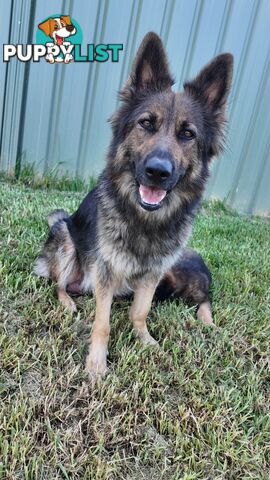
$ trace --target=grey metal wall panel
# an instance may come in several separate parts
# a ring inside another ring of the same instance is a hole
[[[24,85],[27,68],[27,64],[19,62],[12,62],[8,64],[2,63],[1,71],[3,67],[4,73],[0,74],[1,78],[5,77],[5,82],[3,86],[4,92],[4,97],[2,101],[2,113],[1,136],[0,140],[1,148],[1,168],[7,170],[15,165],[17,157],[17,150],[20,134],[21,107],[23,102]],[[10,42],[14,44],[27,43],[29,30],[29,19],[31,19],[31,1],[29,0],[22,2],[15,0],[10,4],[9,17],[9,25],[8,38],[3,39],[4,43]],[[2,3],[4,14],[7,7]]]
[[[255,179],[260,173],[260,166],[267,140],[267,133],[270,129],[269,117],[270,97],[267,93],[267,82],[269,86],[269,37],[267,33],[269,22],[270,4],[267,0],[257,2],[251,2],[251,10],[246,10],[248,2],[243,2],[243,9],[236,17],[244,19],[239,30],[239,22],[235,24],[235,34],[229,31],[226,42],[226,49],[234,51],[236,59],[236,69],[229,111],[230,120],[228,152],[221,159],[216,162],[208,190],[209,195],[220,198],[226,198],[231,205],[241,211],[249,212],[253,211],[253,207],[250,203],[250,199],[254,196],[254,189],[256,185]],[[243,43],[239,45],[236,40],[240,38],[239,31],[243,36]],[[239,8],[240,2],[235,2]],[[269,212],[270,200],[267,207]],[[234,43],[230,44],[234,37]],[[265,192],[266,197],[269,192]]]
[[[270,0],[172,0],[54,0],[47,2],[40,0],[0,0],[0,43],[27,43],[27,39],[34,43],[38,23],[51,14],[58,13],[69,14],[77,20],[83,30],[83,43],[124,43],[124,48],[119,63],[84,63],[49,65],[42,60],[39,64],[11,61],[8,65],[0,62],[0,137],[1,147],[0,168],[7,170],[14,166],[19,155],[23,155],[24,162],[34,162],[41,171],[59,166],[64,170],[87,177],[91,174],[97,175],[104,165],[106,152],[110,138],[110,127],[107,120],[118,104],[117,93],[126,79],[137,48],[144,34],[152,29],[160,34],[167,48],[172,71],[176,79],[175,90],[181,89],[184,80],[191,77],[215,55],[223,51],[233,52],[235,59],[235,74],[229,109],[228,148],[223,157],[214,162],[206,196],[224,199],[241,212],[270,213],[270,160],[269,156],[270,136],[270,85],[269,64],[270,42],[269,30],[270,20]]]
[[[0,41],[1,45],[6,42],[9,42],[10,30],[11,25],[10,24],[10,20],[12,17],[12,4],[8,2],[1,1],[0,6]],[[0,142],[2,136],[1,134],[4,114],[5,102],[5,93],[7,85],[7,64],[2,63],[0,70],[0,87],[1,85],[0,92]]]

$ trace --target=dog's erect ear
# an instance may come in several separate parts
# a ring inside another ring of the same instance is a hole
[[[213,111],[221,109],[225,106],[231,84],[233,68],[233,56],[227,52],[223,54],[219,55],[215,58],[205,67],[201,71],[195,79],[184,84],[185,91],[192,96],[208,106]]]
[[[66,24],[67,25],[72,25],[71,19],[69,15],[65,16],[66,15],[61,15],[60,20],[64,21]]]
[[[50,18],[45,21],[39,24],[38,27],[40,29],[49,37],[52,32],[52,21],[53,23],[54,19]]]
[[[225,113],[226,103],[231,84],[233,67],[233,56],[228,53],[218,56],[203,69],[194,80],[184,84],[184,88],[187,94],[192,96],[196,101],[200,102],[206,118],[207,131],[206,150],[209,159],[221,153],[224,149],[224,128],[226,124]]]
[[[139,48],[133,64],[131,73],[121,93],[122,98],[125,98],[139,91],[145,90],[160,91],[170,89],[174,82],[170,73],[166,54],[161,40],[158,35],[153,32],[149,32],[144,38]]]

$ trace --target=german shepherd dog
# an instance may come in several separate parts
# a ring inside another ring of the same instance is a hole
[[[61,209],[49,215],[50,232],[42,253],[36,262],[35,271],[38,275],[48,277],[57,283],[58,299],[72,311],[76,310],[75,304],[67,292],[95,292],[96,310],[85,368],[91,376],[104,374],[106,370],[106,360],[110,329],[110,312],[113,296],[135,293],[129,316],[136,334],[143,344],[157,344],[147,329],[146,320],[158,283],[157,296],[161,297],[182,294],[200,302],[199,315],[207,324],[212,322],[208,293],[210,280],[209,272],[202,259],[195,253],[184,250],[191,233],[192,222],[202,196],[209,170],[210,160],[222,151],[224,142],[225,108],[232,77],[233,56],[227,53],[219,55],[202,70],[195,79],[186,82],[182,93],[175,93],[172,89],[173,81],[161,39],[154,33],[148,33],[143,40],[136,57],[129,77],[120,94],[121,106],[110,119],[113,134],[105,168],[98,181],[97,185],[85,198],[75,213],[70,216]],[[204,294],[196,299],[196,289]],[[187,288],[191,279],[191,289]]]

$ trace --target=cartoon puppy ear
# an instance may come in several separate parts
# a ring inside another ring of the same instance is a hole
[[[52,31],[52,18],[50,18],[45,21],[39,24],[38,27],[40,29],[49,37]]]
[[[64,21],[66,24],[67,25],[72,25],[71,19],[69,15],[65,16],[66,15],[61,15],[60,20]]]

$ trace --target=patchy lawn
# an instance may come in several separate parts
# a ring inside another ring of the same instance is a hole
[[[113,306],[109,361],[110,373],[102,383],[93,388],[88,385],[83,366],[94,313],[94,299],[81,296],[77,301],[80,311],[74,318],[59,305],[54,294],[54,287],[31,273],[33,263],[47,234],[46,216],[52,209],[62,207],[72,212],[80,202],[83,193],[37,190],[1,181],[0,186],[0,297],[1,336],[0,479],[113,479],[117,480],[202,479],[269,479],[270,470],[267,455],[270,443],[269,392],[270,244],[270,222],[259,218],[245,219],[219,205],[209,205],[202,210],[195,224],[192,245],[202,253],[213,274],[213,307],[216,329],[203,326],[195,319],[194,310],[181,303],[168,303],[152,309],[149,320],[149,329],[160,344],[161,349],[143,349],[134,339],[128,316],[129,301],[115,302]]]

